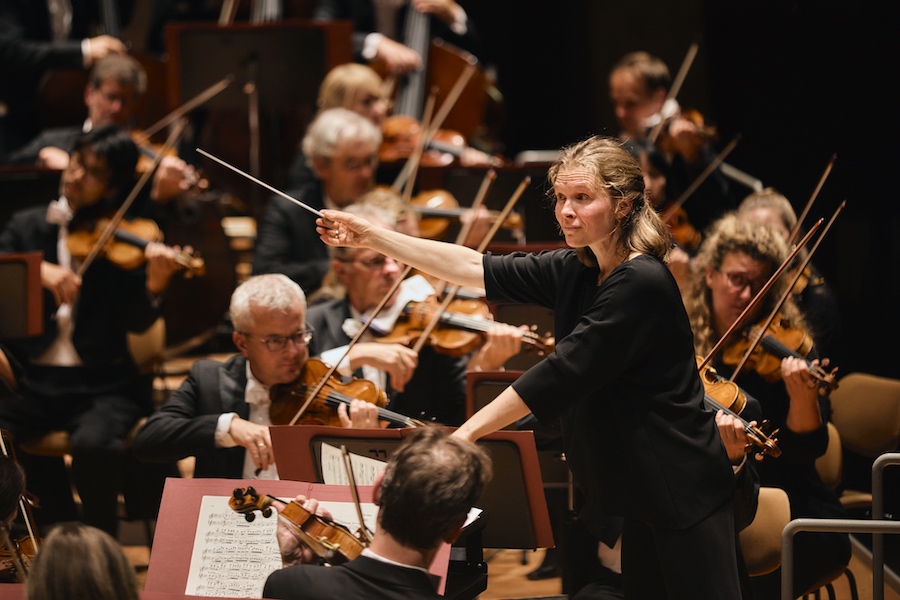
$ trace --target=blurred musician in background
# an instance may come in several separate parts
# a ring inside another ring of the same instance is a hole
[[[40,128],[38,117],[38,85],[42,76],[52,69],[89,69],[100,59],[111,54],[124,54],[127,46],[120,40],[107,34],[91,35],[90,30],[99,20],[97,4],[85,0],[4,0],[0,5],[0,157],[17,148],[36,135]],[[132,0],[115,0],[125,23],[130,16]]]

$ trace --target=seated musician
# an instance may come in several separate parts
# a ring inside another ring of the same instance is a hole
[[[416,419],[458,426],[465,419],[465,374],[467,370],[496,370],[521,349],[522,329],[499,323],[486,331],[486,341],[469,354],[457,357],[449,355],[430,345],[425,345],[418,354],[399,339],[394,343],[376,342],[377,336],[391,333],[393,326],[403,322],[400,312],[407,303],[425,301],[434,296],[434,288],[421,276],[413,276],[404,280],[360,340],[338,365],[343,375],[356,374],[375,382],[390,395],[389,409]],[[317,333],[312,343],[314,353],[320,355],[326,363],[337,364],[344,355],[347,345],[367,318],[404,273],[404,266],[387,257],[367,249],[331,248],[331,271],[328,278],[336,284],[329,290],[332,299],[316,303],[309,308],[308,321]],[[394,215],[361,202],[344,209],[382,227],[395,228]]]
[[[253,479],[275,479],[278,475],[268,426],[272,424],[270,390],[273,385],[294,383],[303,375],[309,356],[309,344],[314,332],[306,326],[306,296],[298,285],[282,274],[267,274],[252,277],[238,286],[231,297],[230,314],[235,330],[231,336],[240,353],[223,364],[210,359],[195,362],[187,379],[137,433],[132,446],[137,458],[149,462],[171,462],[190,456],[196,456],[194,476]],[[362,402],[353,412],[355,427],[377,427],[377,416]],[[345,406],[341,406],[338,415],[345,426],[352,425]]]
[[[43,335],[3,343],[22,368],[28,384],[19,388],[24,401],[0,403],[0,427],[9,430],[16,442],[36,438],[52,430],[69,431],[74,482],[82,502],[84,522],[116,534],[120,468],[125,458],[125,438],[137,421],[151,411],[151,382],[139,372],[128,350],[126,333],[145,331],[159,318],[161,298],[178,266],[175,257],[177,249],[149,242],[143,252],[144,264],[128,271],[101,254],[79,275],[83,262],[70,251],[68,243],[79,228],[93,229],[92,219],[105,209],[115,210],[133,187],[137,150],[130,137],[112,124],[81,135],[76,141],[61,180],[60,197],[47,207],[29,208],[15,214],[0,235],[0,253],[44,252],[40,278],[44,291]],[[62,457],[38,458],[20,453],[33,491],[42,501],[37,521],[75,520],[75,506]]]
[[[310,125],[302,141],[303,149],[316,178],[287,194],[316,210],[325,207],[345,207],[374,187],[381,133],[370,121],[347,109],[335,108],[320,112]],[[327,249],[321,244],[315,231],[315,215],[281,196],[271,196],[259,224],[253,262],[253,274],[272,273],[283,273],[298,283],[308,295],[318,289],[329,265]]]
[[[312,564],[314,556],[279,518],[278,536],[284,567],[269,575],[262,593],[265,598],[294,600],[336,598],[351,600],[377,598],[438,599],[434,580],[427,571],[442,544],[453,542],[462,530],[469,510],[477,503],[493,472],[489,456],[473,443],[453,438],[438,428],[422,428],[411,433],[389,459],[385,469],[375,482],[374,499],[379,508],[375,533],[369,546],[355,559],[342,565],[326,568]],[[315,499],[299,496],[294,500],[313,513],[328,516]]]
[[[112,124],[129,131],[134,127],[134,112],[137,101],[146,92],[147,78],[145,70],[137,60],[126,54],[114,54],[98,61],[91,70],[84,94],[84,101],[87,108],[87,118],[82,125],[47,129],[22,147],[11,153],[4,161],[9,164],[32,164],[52,169],[64,169],[68,163],[73,144],[80,134],[105,125]],[[155,202],[165,205],[190,187],[189,182],[196,174],[193,168],[180,158],[173,156],[164,156],[153,178],[148,196]]]
[[[807,356],[780,358],[763,351],[736,375],[733,381],[759,401],[762,419],[768,420],[773,430],[778,430],[778,444],[783,454],[775,460],[767,459],[757,464],[761,485],[784,488],[790,500],[791,518],[848,518],[835,492],[820,479],[815,464],[816,459],[825,453],[828,442],[826,423],[829,413],[827,390],[813,374],[820,367],[814,343]],[[710,228],[697,256],[693,277],[685,302],[692,326],[697,355],[706,356],[735,322],[773,273],[789,255],[784,239],[771,229],[735,213],[729,213]],[[801,533],[795,540],[793,597],[797,597],[843,571],[850,559],[850,543],[846,533]],[[721,377],[731,378],[743,352],[749,348],[748,333],[739,328],[711,361]],[[789,284],[782,276],[747,319],[745,327],[761,322],[770,315]],[[754,597],[759,600],[780,597],[780,569],[770,574],[752,578]],[[772,323],[805,332],[805,318],[789,296]]]

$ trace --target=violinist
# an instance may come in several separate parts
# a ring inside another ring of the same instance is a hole
[[[360,374],[390,394],[389,409],[420,420],[436,422],[446,425],[460,425],[465,417],[465,375],[467,370],[494,370],[502,368],[503,363],[520,350],[522,331],[512,326],[499,324],[488,331],[487,341],[469,355],[456,357],[441,353],[431,346],[424,346],[419,354],[402,343],[379,343],[377,337],[391,332],[393,326],[399,324],[399,313],[408,302],[424,302],[435,295],[434,289],[421,275],[406,279],[375,320],[370,329],[350,350],[345,362],[338,365],[343,375]],[[337,298],[315,304],[309,310],[308,322],[318,331],[312,347],[326,363],[335,364],[368,316],[403,274],[404,267],[392,259],[370,249],[331,248],[331,270],[340,286]],[[369,205],[357,204],[346,208],[349,213],[357,215],[380,227],[395,229],[394,216]]]
[[[114,54],[98,61],[91,70],[84,92],[84,100],[87,110],[87,119],[80,125],[45,129],[30,141],[10,154],[4,161],[9,164],[31,164],[51,169],[63,170],[68,163],[71,150],[78,136],[92,129],[112,124],[130,132],[134,127],[134,111],[139,98],[146,92],[147,76],[145,70],[137,60],[126,54]],[[154,176],[147,195],[155,204],[166,205],[190,188],[189,182],[197,175],[193,168],[177,156],[164,156]]]
[[[806,271],[792,291],[794,300],[804,315],[819,354],[839,364],[838,347],[837,343],[840,337],[841,321],[837,298],[832,288],[813,263],[809,263]],[[797,223],[797,216],[789,200],[783,195],[773,188],[766,188],[760,191],[752,193],[742,200],[738,208],[738,213],[771,228],[788,240]],[[802,262],[808,254],[805,247],[797,256],[798,263]]]
[[[145,263],[128,271],[102,256],[93,261],[81,277],[67,243],[71,232],[93,225],[90,219],[105,208],[115,209],[133,186],[137,151],[129,136],[112,125],[84,133],[75,143],[70,161],[61,177],[60,196],[47,207],[35,207],[15,213],[0,235],[0,253],[42,251],[41,282],[44,289],[43,335],[4,342],[23,369],[29,384],[21,389],[23,402],[5,402],[0,405],[0,424],[19,442],[59,429],[69,431],[72,451],[72,475],[82,502],[83,520],[114,534],[116,530],[120,469],[125,457],[125,440],[132,426],[152,409],[150,380],[139,372],[127,348],[126,333],[141,333],[157,320],[168,283],[177,269],[176,249],[150,242],[144,250]],[[43,501],[36,517],[40,524],[77,518],[63,458],[30,457],[20,452],[32,490]]]
[[[374,501],[379,507],[375,532],[370,545],[355,560],[328,569],[312,564],[312,554],[279,519],[278,536],[284,567],[268,576],[263,592],[265,598],[299,600],[343,599],[350,600],[367,600],[374,598],[405,600],[437,600],[443,597],[437,594],[434,578],[427,572],[441,544],[454,542],[462,530],[469,510],[475,506],[492,474],[491,460],[483,450],[471,442],[449,436],[437,427],[414,430],[389,458],[385,469],[374,483]],[[328,516],[316,500],[298,496],[295,500],[311,512]]]
[[[777,379],[769,378],[747,365],[733,381],[759,401],[763,416],[778,432],[778,444],[783,454],[776,460],[765,460],[757,464],[761,485],[779,487],[786,491],[790,501],[792,518],[848,518],[833,490],[821,481],[815,467],[815,460],[825,453],[828,441],[826,422],[829,414],[827,394],[819,394],[820,383],[813,377],[809,364],[818,365],[815,347],[805,359],[790,357],[775,361]],[[771,275],[789,254],[782,238],[771,229],[731,212],[710,228],[696,258],[694,277],[685,301],[692,326],[697,355],[706,356],[737,319]],[[848,534],[830,533],[808,533],[796,537],[794,562],[794,597],[799,596],[829,574],[841,571],[851,558]],[[770,574],[752,578],[754,597],[761,600],[780,598],[780,569]],[[780,278],[753,315],[748,316],[748,326],[768,315],[788,284],[786,278]],[[711,361],[721,376],[730,378],[736,366],[725,362],[724,355],[746,338],[739,329]],[[792,328],[803,328],[806,320],[789,297],[780,311]]]
[[[666,124],[658,138],[652,142],[665,156],[666,194],[670,203],[678,198],[716,157],[713,141],[704,132],[704,128],[682,114],[676,100],[666,99],[673,82],[667,65],[659,58],[643,51],[624,54],[611,69],[608,80],[609,94],[620,131],[619,138],[624,141],[651,143],[648,136],[659,121],[664,120]],[[698,188],[687,203],[691,225],[700,232],[715,219],[736,206],[727,179],[717,169]]]
[[[283,274],[267,274],[252,277],[238,286],[231,297],[230,316],[235,329],[232,338],[240,353],[223,364],[213,360],[200,360],[194,364],[188,377],[159,410],[153,414],[135,436],[132,446],[137,457],[145,462],[171,462],[190,456],[196,456],[194,476],[249,479],[277,479],[277,469],[268,426],[272,424],[270,391],[273,385],[294,383],[303,373],[309,358],[309,345],[314,331],[306,326],[306,298],[301,288]],[[344,405],[338,413],[345,425],[377,427],[377,415],[358,406],[352,423]]]
[[[565,148],[547,173],[552,186],[555,217],[571,249],[497,256],[450,244],[408,237],[368,224],[352,215],[326,210],[317,225],[322,240],[330,245],[372,249],[453,284],[486,289],[487,300],[531,303],[555,310],[556,350],[534,366],[453,433],[471,441],[508,425],[531,412],[543,423],[561,419],[566,460],[587,502],[599,513],[623,517],[622,572],[626,598],[735,598],[740,596],[733,499],[734,475],[712,411],[706,409],[688,322],[676,284],[663,262],[671,245],[666,227],[645,199],[643,176],[638,162],[614,139],[594,136]]]

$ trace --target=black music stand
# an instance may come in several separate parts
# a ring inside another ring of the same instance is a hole
[[[34,336],[43,333],[43,294],[40,275],[40,265],[43,258],[43,252],[30,252],[0,255],[0,289],[5,290],[0,296],[0,339],[14,339]]]

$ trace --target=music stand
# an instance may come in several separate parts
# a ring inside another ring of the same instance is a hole
[[[493,461],[494,477],[486,488],[480,503],[487,522],[483,532],[484,547],[531,549],[553,547],[554,543],[541,481],[541,473],[532,431],[498,431],[479,440],[478,444],[488,452]],[[413,428],[383,429],[359,429],[306,425],[293,426],[270,426],[270,433],[275,454],[279,457],[278,468],[280,478],[301,481],[322,482],[320,465],[321,447],[324,442],[337,447],[344,445],[350,453],[386,461]]]
[[[0,339],[12,339],[30,337],[43,333],[43,294],[40,275],[40,265],[43,258],[43,252],[31,252],[0,255],[0,287],[4,292],[0,297]]]

